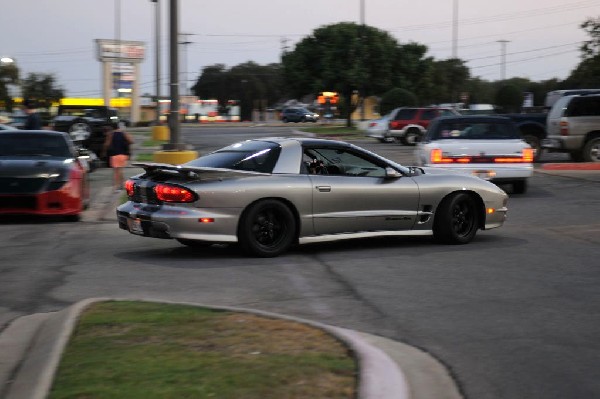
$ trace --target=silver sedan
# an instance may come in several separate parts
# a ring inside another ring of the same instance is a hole
[[[304,138],[266,138],[239,142],[182,165],[147,163],[133,164],[144,168],[145,172],[128,180],[125,186],[130,200],[117,208],[119,227],[140,236],[173,239],[185,245],[198,246],[220,243],[237,243],[250,255],[265,257],[279,256],[292,245],[311,242],[390,235],[431,235],[440,243],[463,244],[471,241],[479,229],[485,230],[502,226],[506,218],[508,197],[505,192],[492,183],[466,175],[426,168],[405,167],[354,145],[339,141]]]

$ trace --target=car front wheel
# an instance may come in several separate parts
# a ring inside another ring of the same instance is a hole
[[[250,206],[244,213],[241,219],[238,231],[238,240],[243,250],[252,255],[263,257],[275,257],[286,251],[292,244],[295,238],[296,230],[296,225],[295,218],[290,208],[278,200],[262,200]]]
[[[470,242],[475,236],[479,226],[479,213],[474,199],[468,193],[455,193],[444,199],[437,209],[434,221],[434,238],[439,241],[446,244],[465,244]]]

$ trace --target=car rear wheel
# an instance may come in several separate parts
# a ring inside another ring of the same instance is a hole
[[[451,244],[465,244],[470,242],[474,238],[479,227],[479,214],[475,200],[468,193],[455,193],[444,199],[438,208],[435,214],[434,225],[434,238],[442,243]]]
[[[418,128],[409,128],[405,134],[402,139],[402,144],[410,146],[414,146],[420,141],[421,133]]]
[[[524,194],[527,190],[527,181],[525,180],[517,180],[512,183],[513,193],[518,194]]]
[[[79,142],[84,141],[89,139],[92,133],[92,129],[86,122],[82,121],[76,121],[69,127],[69,133],[73,141]]]
[[[244,213],[241,219],[238,234],[238,240],[243,250],[253,255],[261,257],[274,257],[279,255],[288,249],[292,244],[295,238],[296,230],[296,224],[294,216],[288,206],[277,200],[262,200],[250,206]]]
[[[600,137],[595,137],[597,138],[593,138],[586,143],[583,149],[583,157],[584,161],[589,162],[600,162]]]

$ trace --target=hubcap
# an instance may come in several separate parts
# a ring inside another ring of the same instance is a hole
[[[455,206],[453,210],[452,221],[453,228],[456,234],[463,236],[469,233],[471,230],[473,223],[472,211],[469,206],[466,202],[461,202]]]
[[[281,240],[282,234],[281,234],[285,229],[285,225],[281,224],[276,214],[272,212],[267,212],[258,214],[252,227],[252,233],[258,243],[264,246],[272,246],[277,244]]]

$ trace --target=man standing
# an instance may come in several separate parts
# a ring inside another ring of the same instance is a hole
[[[35,105],[31,100],[25,100],[24,103],[25,108],[25,112],[27,115],[23,128],[25,130],[41,130],[43,127],[42,121],[40,116],[37,112]]]

